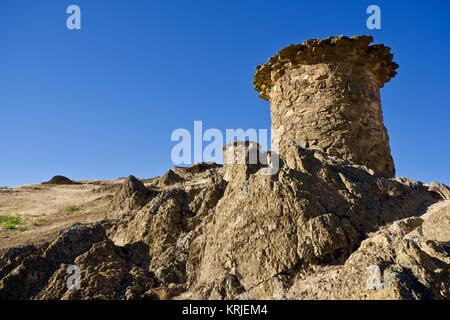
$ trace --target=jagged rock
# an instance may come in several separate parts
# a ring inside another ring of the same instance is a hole
[[[368,233],[387,223],[410,216],[421,216],[426,208],[437,201],[428,188],[417,182],[405,179],[389,179],[373,176],[363,168],[354,167],[344,161],[335,162],[325,154],[316,157],[317,152],[296,147],[288,153],[297,153],[295,168],[303,168],[299,170],[292,169],[284,160],[277,177],[269,177],[256,173],[248,175],[234,175],[228,183],[223,196],[219,201],[212,219],[203,229],[207,235],[197,237],[192,244],[188,262],[188,270],[199,270],[190,276],[192,285],[198,288],[209,288],[210,292],[223,292],[214,287],[216,280],[227,274],[235,276],[240,286],[247,290],[279,274],[293,270],[299,265],[331,263],[344,260],[353,252]],[[233,298],[226,291],[222,298]],[[202,298],[212,298],[207,294]]]
[[[30,253],[36,250],[35,246],[31,245],[24,245],[22,246],[21,246],[10,248],[4,252],[0,258],[1,261],[6,262],[11,261],[19,257]]]
[[[314,267],[310,270],[302,269],[282,275],[276,275],[264,281],[234,297],[240,299],[266,299],[270,298],[281,299],[366,299],[448,299],[450,294],[449,267],[450,260],[448,243],[434,240],[423,233],[424,226],[429,223],[434,224],[430,219],[434,216],[435,221],[444,224],[447,217],[441,211],[437,210],[431,214],[425,216],[425,221],[418,217],[413,217],[399,220],[370,235],[361,245],[347,260],[344,265]],[[450,202],[445,205],[450,208]],[[196,291],[197,297],[202,297]],[[447,234],[450,232],[447,226]]]
[[[180,168],[192,173],[198,173],[203,172],[212,169],[222,168],[222,165],[214,163],[208,163],[200,162],[202,163],[197,163],[189,167],[178,167],[180,170]]]
[[[168,285],[150,289],[149,291],[145,293],[143,298],[145,299],[158,300],[167,300],[173,298],[173,297],[178,295],[184,291],[185,291],[185,287],[182,285],[172,283]]]
[[[186,281],[186,261],[190,243],[197,233],[196,228],[212,211],[223,193],[224,187],[224,181],[220,180],[210,186],[203,188],[172,189],[167,191],[163,191],[130,219],[119,224],[113,236],[114,242],[121,245],[138,241],[142,241],[150,246],[150,254],[153,258],[150,264],[150,268],[162,283],[180,283]]]
[[[79,256],[74,260],[73,264],[78,267],[81,273],[79,289],[67,287],[67,265],[62,265],[52,276],[48,281],[47,286],[34,298],[39,299],[61,299],[65,300],[70,299],[128,299],[139,299],[156,284],[156,281],[151,273],[129,261],[121,249],[113,244],[110,240],[98,242],[93,245],[90,250]]]
[[[409,227],[397,228],[395,223],[389,227],[378,232],[363,242],[360,247],[346,262],[332,293],[332,298],[359,299],[450,299],[450,271],[449,266],[450,262],[448,240],[450,235],[449,222],[450,212],[437,211],[421,224],[418,219],[412,222],[406,221]],[[374,287],[370,285],[370,269],[373,265],[379,267],[381,278],[378,285]],[[434,229],[440,224],[440,229]]]
[[[443,184],[435,182],[432,182],[429,186],[429,190],[439,195],[441,198],[450,200],[450,188]]]
[[[116,212],[129,212],[134,210],[138,210],[145,206],[156,193],[157,192],[147,189],[143,183],[135,177],[131,175],[126,180],[115,194],[112,200],[111,205],[112,210]]]
[[[441,298],[437,291],[447,290],[441,280],[446,274],[448,267],[445,245],[448,238],[448,216],[423,215],[432,204],[442,204],[442,198],[428,186],[405,178],[388,179],[374,175],[367,169],[317,151],[291,146],[288,159],[280,159],[280,170],[276,176],[263,175],[259,170],[247,170],[244,164],[236,164],[242,169],[224,168],[211,168],[201,172],[183,173],[185,183],[163,189],[142,208],[132,210],[133,214],[105,224],[113,226],[110,235],[115,244],[109,240],[100,226],[75,226],[62,234],[54,241],[42,247],[12,250],[7,254],[10,268],[6,268],[0,284],[0,298],[73,299],[158,299],[181,298],[218,299],[301,298]],[[67,290],[67,265],[77,265],[84,271],[81,290]],[[301,276],[305,270],[325,267],[346,261],[340,274],[320,277],[319,271]],[[405,236],[420,228],[419,236],[425,239],[418,250]],[[394,223],[380,235],[367,238],[368,234],[390,223]],[[419,266],[425,268],[424,279],[419,280]],[[222,179],[228,169],[236,173],[228,176],[229,182]],[[441,262],[428,259],[426,255],[436,256]],[[393,285],[386,290],[386,276]],[[415,276],[407,265],[417,271]],[[302,287],[309,281],[307,290]],[[393,243],[394,238],[403,240]],[[30,281],[29,274],[35,275]]]
[[[43,184],[60,185],[76,185],[80,183],[73,181],[68,178],[67,177],[58,175],[59,176],[55,176],[50,180],[46,182],[41,183]]]
[[[448,205],[438,209],[438,210],[429,216],[427,218],[425,222],[422,226],[422,232],[424,237],[433,241],[441,242],[446,245],[450,247],[450,201],[447,201]]]
[[[163,185],[170,185],[183,181],[183,178],[172,170],[171,168],[167,173],[160,178],[160,183]]]
[[[19,299],[139,299],[158,282],[148,270],[149,258],[147,245],[143,243],[135,243],[122,247],[115,246],[112,241],[107,238],[104,230],[99,224],[85,225],[76,224],[60,234],[60,236],[52,242],[37,249],[33,247],[19,248],[7,252],[1,259],[8,259],[8,263],[0,269],[0,274],[4,274],[0,282],[0,300]],[[76,290],[68,287],[68,266],[76,266],[80,271],[80,289]]]
[[[5,299],[26,299],[30,298],[39,292],[43,288],[54,271],[58,269],[60,264],[71,264],[77,256],[87,251],[94,243],[106,240],[107,238],[103,229],[99,224],[87,225],[75,224],[67,230],[61,233],[60,236],[49,244],[43,246],[31,254],[18,256],[14,268],[3,277],[0,281],[0,300]]]
[[[25,257],[33,253],[37,250],[35,246],[31,245],[25,245],[21,246],[10,248],[4,252],[4,253],[0,258],[0,280],[9,273],[19,265],[23,259]]]
[[[0,299],[311,299],[449,299],[450,229],[450,189],[436,182],[428,185],[406,178],[394,178],[394,166],[390,153],[387,133],[382,122],[379,88],[393,76],[397,67],[387,47],[370,44],[372,37],[334,37],[323,40],[313,40],[286,48],[258,69],[254,83],[263,98],[271,100],[273,129],[281,129],[280,150],[263,152],[257,143],[248,141],[231,143],[224,148],[224,166],[200,163],[190,167],[174,167],[163,176],[142,182],[131,176],[118,189],[112,201],[109,219],[98,224],[75,225],[47,244],[10,249],[0,258]],[[67,289],[68,269],[76,265],[81,271],[80,289]]]

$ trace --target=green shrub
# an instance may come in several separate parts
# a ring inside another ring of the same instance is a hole
[[[80,210],[81,210],[81,206],[73,205],[68,206],[66,208],[66,212],[69,213],[74,213]]]
[[[18,229],[22,222],[22,217],[19,215],[0,215],[0,224],[2,224],[4,230],[11,230]]]
[[[44,224],[45,222],[44,220],[38,219],[33,219],[31,222],[32,226],[38,227]]]

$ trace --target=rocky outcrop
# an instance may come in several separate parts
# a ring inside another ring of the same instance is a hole
[[[264,152],[256,142],[238,141],[224,146],[224,165],[208,164],[172,168],[163,176],[141,182],[131,175],[118,189],[112,200],[109,218],[101,224],[77,225],[61,233],[57,239],[38,247],[28,246],[10,249],[0,258],[0,299],[449,299],[450,205],[450,188],[438,183],[425,184],[406,178],[393,178],[394,168],[381,115],[379,88],[393,76],[397,67],[387,47],[370,44],[371,37],[335,37],[325,40],[313,40],[284,49],[258,70],[254,83],[262,97],[272,100],[273,129],[287,128],[281,135],[279,152]],[[68,270],[75,265],[81,274],[79,288],[68,288]]]
[[[403,178],[386,178],[373,175],[364,168],[332,157],[322,152],[293,146],[287,160],[282,159],[279,173],[273,177],[261,174],[264,164],[257,170],[245,168],[254,164],[236,164],[237,168],[208,167],[192,172],[190,168],[174,168],[183,179],[183,184],[175,183],[165,187],[144,206],[133,210],[128,214],[104,224],[108,229],[106,234],[100,225],[77,225],[63,233],[50,244],[37,248],[31,246],[12,249],[5,253],[0,264],[0,299],[162,299],[179,298],[214,299],[309,298],[332,299],[336,298],[369,299],[446,298],[449,240],[448,209],[442,196],[449,189],[443,185],[429,185]],[[70,265],[76,265],[81,271],[81,286],[79,290],[67,289],[67,270]],[[251,144],[239,144],[241,151],[246,152]],[[437,208],[433,214],[427,213],[428,208]],[[225,181],[225,172],[233,172]],[[369,276],[373,281],[367,286]]]
[[[424,230],[428,228],[433,230],[439,225],[446,225],[450,214],[450,201],[440,205],[445,210],[436,210],[430,214],[420,217],[411,217],[397,221],[382,228],[368,237],[343,265],[317,266],[313,268],[301,268],[290,273],[279,274],[236,296],[239,299],[351,299],[357,300],[364,299],[432,299],[441,300],[450,298],[449,263],[448,242],[435,240],[429,237]],[[447,223],[447,238],[450,233]]]
[[[289,151],[298,155],[290,160],[295,162],[291,168],[286,162],[276,177],[260,175],[256,172],[248,177],[244,174],[233,176],[217,206],[211,221],[204,226],[205,233],[198,236],[192,244],[187,267],[191,271],[189,280],[198,294],[197,298],[233,298],[280,274],[295,272],[301,266],[343,263],[369,233],[384,225],[406,217],[423,215],[427,207],[440,200],[421,183],[406,179],[390,179],[374,176],[364,169],[344,162],[337,163],[325,153],[299,148]],[[230,279],[236,284],[229,293],[226,289]]]
[[[436,212],[423,221],[420,217],[400,220],[381,230],[362,242],[360,247],[346,262],[336,284],[335,290],[332,294],[332,298],[359,299],[450,299],[450,260],[448,242],[450,235],[450,205],[443,211]]]
[[[146,188],[144,184],[134,176],[129,176],[116,192],[111,202],[111,209],[113,212],[126,213],[134,210],[138,210],[145,206],[156,193],[155,191]]]
[[[109,240],[95,243],[88,251],[79,256],[73,261],[73,265],[83,271],[82,275],[80,279],[79,289],[67,287],[68,274],[70,274],[69,266],[65,264],[61,265],[59,269],[55,271],[41,292],[33,298],[37,299],[61,299],[65,300],[72,299],[104,299],[142,299],[157,283],[155,278],[146,268],[145,262],[135,258],[133,250],[141,250],[140,256],[147,257],[147,248],[145,245],[140,248],[136,245],[123,248],[117,247]]]
[[[80,183],[73,181],[67,177],[58,175],[59,176],[54,176],[53,178],[46,182],[41,183],[43,184],[58,185],[76,185]]]
[[[115,245],[107,237],[105,231],[99,224],[85,225],[76,224],[67,230],[63,231],[57,239],[37,249],[33,247],[22,247],[18,249],[8,251],[1,257],[0,273],[2,277],[0,281],[0,300],[37,299],[134,299],[141,297],[156,284],[155,278],[148,270],[145,262],[148,257],[148,246],[138,243],[130,244],[122,248]],[[82,271],[79,291],[68,287],[67,282],[69,274],[68,266],[75,266]]]
[[[9,257],[4,255],[1,260],[3,260],[1,273],[7,273],[0,281],[0,299],[27,299],[31,298],[42,290],[53,273],[58,269],[61,264],[71,264],[77,256],[89,250],[93,244],[107,239],[105,232],[99,225],[81,225],[77,224],[61,234],[58,238],[36,250],[32,248]]]
[[[190,242],[198,234],[203,222],[208,220],[224,191],[225,183],[216,168],[203,170],[199,175],[209,177],[204,181],[187,181],[191,183],[182,186],[177,184],[173,187],[162,191],[144,207],[127,220],[120,221],[112,232],[114,242],[122,245],[138,241],[142,241],[149,245],[149,255],[153,257],[150,264],[150,269],[155,273],[162,283],[182,283],[186,281],[186,263]],[[187,167],[185,177],[191,175],[190,169]],[[178,173],[183,176],[182,169]]]
[[[349,257],[337,275],[330,274],[329,280],[309,287],[309,294],[305,289],[304,283],[299,281],[286,291],[288,297],[300,296],[314,294],[325,299],[450,299],[449,265],[450,261],[448,243],[449,231],[450,203],[447,201],[443,209],[426,216],[403,219],[395,222],[373,234],[367,239],[363,241],[359,249]],[[438,239],[425,230],[436,230],[439,234],[445,224],[446,239]]]
[[[166,174],[161,177],[160,178],[160,183],[165,186],[170,185],[176,183],[182,182],[183,180],[184,179],[173,170],[171,168]]]

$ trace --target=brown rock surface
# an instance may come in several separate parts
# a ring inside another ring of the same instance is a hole
[[[396,74],[397,65],[391,61],[393,57],[389,48],[382,45],[369,45],[373,38],[366,36],[352,38],[342,37],[332,37],[327,39],[305,41],[303,45],[292,45],[282,50],[264,65],[259,66],[254,79],[254,85],[264,99],[270,100],[271,106],[272,130],[277,130],[280,137],[280,152],[282,156],[289,145],[297,145],[323,151],[356,164],[367,166],[377,174],[391,177],[395,175],[394,163],[391,156],[388,135],[383,123],[380,94],[380,88]]]
[[[138,210],[145,206],[156,193],[146,187],[143,183],[133,176],[129,176],[126,180],[115,193],[111,203],[111,210],[114,212],[120,212],[124,213],[129,212],[134,210]]]
[[[78,184],[78,182],[73,181],[67,177],[58,175],[59,176],[54,176],[53,178],[48,181],[43,183],[43,184],[58,185],[69,185]]]
[[[277,176],[260,175],[260,171],[246,170],[246,164],[237,164],[239,169],[225,181],[223,167],[207,167],[193,172],[188,168],[173,168],[184,180],[159,189],[157,195],[141,208],[137,207],[124,216],[111,213],[112,218],[102,224],[108,228],[106,233],[100,225],[78,225],[64,232],[50,244],[9,249],[3,256],[0,265],[0,299],[92,299],[191,298],[212,299],[309,298],[320,299],[343,298],[446,298],[446,274],[448,267],[448,210],[448,203],[429,186],[403,178],[388,179],[374,176],[364,169],[315,150],[294,148],[288,152],[293,157],[283,162]],[[82,272],[81,290],[67,290],[67,265],[76,265]],[[366,289],[368,267],[371,271],[370,275],[374,280],[370,290]],[[160,183],[155,180],[146,183],[153,189]],[[418,249],[413,240],[414,232],[418,234]],[[389,278],[393,273],[389,288],[384,284]]]
[[[387,48],[380,45],[370,45],[371,37],[335,37],[324,40],[314,40],[284,49],[258,70],[254,86],[272,102],[273,129],[290,126],[281,136],[279,167],[275,175],[267,175],[269,153],[260,152],[260,146],[253,142],[234,142],[224,147],[224,166],[213,164],[199,164],[189,167],[174,167],[161,177],[140,181],[134,177],[112,183],[104,182],[96,191],[107,209],[97,216],[106,219],[94,224],[76,224],[45,243],[39,242],[6,250],[0,258],[0,299],[399,299],[449,299],[450,233],[450,188],[438,183],[425,184],[406,178],[393,178],[394,168],[381,115],[379,88],[394,75],[396,67]],[[67,288],[68,269],[75,265],[81,272],[80,289]],[[16,197],[19,190],[0,191],[3,198]],[[80,184],[77,188],[87,188],[87,184]],[[47,192],[57,188],[49,185]]]
[[[425,185],[408,179],[389,179],[371,176],[366,170],[343,163],[337,164],[325,154],[305,149],[297,148],[297,155],[297,171],[285,165],[276,178],[253,173],[247,178],[245,174],[233,176],[218,203],[213,218],[201,229],[205,231],[192,242],[188,262],[188,270],[197,270],[189,274],[189,281],[197,298],[234,298],[279,275],[295,273],[297,269],[311,266],[343,263],[369,233],[384,225],[406,217],[423,215],[428,206],[438,201]],[[231,282],[235,284],[229,288]]]

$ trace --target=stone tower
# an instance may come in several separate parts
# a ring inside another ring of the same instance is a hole
[[[279,139],[279,150],[281,157],[289,145],[299,145],[307,148],[320,150],[358,165],[363,165],[373,170],[376,174],[391,177],[395,175],[394,163],[391,155],[387,131],[383,124],[380,96],[380,88],[396,74],[397,64],[392,62],[393,56],[385,45],[371,45],[372,36],[359,36],[351,38],[340,36],[321,40],[309,40],[301,44],[288,46],[270,59],[268,63],[258,66],[253,85],[262,98],[270,101],[271,105],[272,130],[277,129]]]

